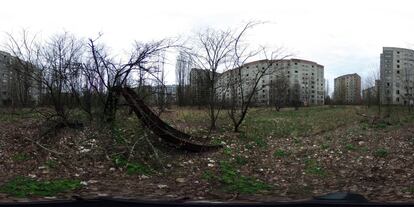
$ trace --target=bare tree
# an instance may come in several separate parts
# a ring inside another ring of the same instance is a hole
[[[301,100],[300,95],[301,97],[301,91],[300,84],[297,82],[292,85],[289,90],[289,101],[291,105],[296,109],[294,110],[298,110],[301,104]]]
[[[12,55],[10,68],[12,68],[13,72],[11,75],[10,80],[11,85],[10,88],[12,96],[11,98],[11,102],[14,107],[17,104],[24,107],[29,105],[28,104],[34,100],[31,100],[33,94],[30,94],[30,91],[34,91],[38,92],[37,96],[40,96],[41,85],[39,81],[41,74],[37,69],[35,63],[37,63],[39,59],[39,49],[36,40],[36,35],[31,35],[28,31],[23,29],[17,36],[11,33],[7,33],[7,41],[5,45],[6,50]]]
[[[78,84],[76,80],[79,76],[78,67],[81,61],[83,42],[67,32],[54,35],[43,42],[37,41],[36,36],[31,36],[27,31],[23,30],[21,37],[16,38],[9,33],[9,42],[8,47],[16,60],[16,73],[28,78],[23,82],[35,82],[44,87],[45,97],[53,106],[57,117],[61,118],[61,121],[66,124],[68,123],[67,114],[65,109],[73,87]],[[39,93],[42,91],[39,88]]]
[[[270,87],[270,98],[271,102],[275,107],[276,111],[280,111],[280,110],[283,106],[287,104],[288,100],[288,96],[289,82],[288,78],[286,77],[284,73],[282,73],[275,76],[277,77],[273,80],[271,80]]]
[[[96,93],[101,93],[100,98],[103,108],[102,118],[107,122],[112,122],[115,118],[118,105],[118,99],[119,95],[116,88],[130,85],[134,82],[133,73],[137,74],[138,78],[138,88],[143,90],[145,84],[144,81],[146,77],[151,77],[162,83],[157,74],[159,71],[159,62],[160,54],[169,48],[177,46],[174,41],[167,39],[147,43],[135,42],[133,50],[125,63],[113,61],[115,60],[110,57],[105,49],[105,47],[96,43],[98,39],[89,39],[90,63],[92,64],[85,64],[84,69],[86,72],[89,83]]]
[[[210,122],[210,129],[212,130],[216,128],[216,124],[217,118],[222,106],[219,103],[218,86],[217,82],[219,76],[219,72],[225,71],[230,68],[234,68],[243,64],[244,60],[240,59],[241,56],[237,57],[239,55],[244,53],[244,51],[238,51],[240,42],[244,37],[245,32],[257,24],[254,22],[249,22],[239,30],[235,29],[219,30],[208,28],[205,30],[198,33],[194,39],[193,43],[195,47],[187,52],[191,58],[191,60],[196,67],[205,71],[203,75],[207,78],[208,98],[208,103]]]
[[[182,106],[188,104],[189,94],[188,85],[189,87],[190,72],[192,65],[191,58],[186,53],[181,51],[178,56],[177,58],[176,69],[176,81],[178,85],[177,86],[177,102],[179,106]]]

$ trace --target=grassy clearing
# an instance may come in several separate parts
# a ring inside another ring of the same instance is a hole
[[[76,180],[72,180],[64,179],[48,181],[36,181],[36,180],[24,177],[16,177],[6,183],[0,187],[0,192],[9,194],[13,196],[19,197],[40,196],[53,196],[59,193],[65,192],[72,191],[81,187],[80,181]]]
[[[11,123],[20,122],[21,120],[28,119],[38,119],[42,118],[42,115],[41,114],[30,109],[20,109],[16,110],[10,109],[1,109],[0,112],[0,122],[5,123]]]

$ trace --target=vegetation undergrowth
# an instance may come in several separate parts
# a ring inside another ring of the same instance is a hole
[[[124,167],[126,170],[127,174],[132,175],[136,174],[143,175],[150,175],[154,173],[154,170],[149,166],[148,165],[136,162],[130,162],[122,156],[118,155],[119,156],[115,156],[113,159],[114,164],[118,167]]]
[[[240,175],[242,174],[236,170],[236,165],[227,161],[220,161],[220,171],[217,175],[210,171],[205,171],[202,177],[207,180],[212,181],[217,181],[222,184],[223,189],[228,192],[236,192],[242,194],[254,194],[263,191],[269,190],[273,187],[256,179],[248,176]]]
[[[80,180],[75,180],[63,179],[48,181],[38,181],[30,178],[22,177],[15,177],[15,178],[7,182],[2,186],[0,188],[0,192],[9,194],[13,196],[19,197],[38,196],[53,196],[59,193],[71,191],[77,189],[81,187]]]

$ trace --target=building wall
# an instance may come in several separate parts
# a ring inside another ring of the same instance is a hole
[[[15,57],[12,56],[8,53],[0,51],[0,105],[12,104],[19,104],[19,97],[20,97],[27,92],[29,100],[28,101],[32,103],[38,103],[40,98],[41,88],[41,83],[38,81],[41,77],[41,73],[34,68],[30,75],[26,73],[20,73],[20,76],[17,72],[21,66]],[[37,77],[38,80],[36,80],[32,77]],[[29,87],[24,86],[23,83],[28,83],[25,85]]]
[[[343,104],[360,104],[361,102],[361,78],[358,74],[354,73],[356,74],[349,74],[341,76],[337,78],[335,78],[334,83],[334,100],[336,103]]]
[[[406,49],[402,48],[388,47],[384,47],[383,52],[380,56],[380,72],[381,84],[380,88],[381,92],[381,100],[382,104],[393,104],[400,105],[407,104],[409,101],[405,95],[407,93],[407,89],[410,91],[414,84],[414,50]],[[408,92],[411,94],[413,92]]]
[[[265,75],[261,78],[259,80],[253,101],[257,105],[269,105],[271,96],[270,91],[270,86],[277,78],[277,76],[283,75],[288,79],[289,87],[292,89],[298,83],[300,94],[300,101],[307,105],[324,105],[324,67],[314,62],[300,59],[289,59],[287,60],[273,60],[269,62],[269,60],[261,60],[245,64],[241,69],[242,86],[245,96],[251,92],[254,85],[255,80],[257,80],[256,75],[261,70],[270,67]],[[242,91],[238,88],[232,90],[229,86],[231,82],[238,74],[238,69],[233,69],[221,74],[217,82],[218,88],[218,96],[228,99],[233,98],[233,95],[240,96]],[[238,96],[237,99],[241,99]]]
[[[10,95],[11,89],[11,72],[10,68],[11,58],[10,54],[0,51],[0,105],[3,105],[10,101],[11,97],[11,93]]]

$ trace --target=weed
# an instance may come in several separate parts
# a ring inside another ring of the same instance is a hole
[[[47,160],[45,164],[48,168],[53,169],[51,168],[56,168],[58,164],[56,161],[52,160],[48,159],[50,160]]]
[[[22,153],[19,153],[15,154],[12,158],[12,160],[17,162],[29,160],[29,156],[26,154]]]
[[[223,153],[227,155],[231,155],[232,153],[232,152],[231,148],[228,147],[224,147],[223,152]]]
[[[356,147],[352,144],[346,144],[345,146],[346,150],[351,151],[355,151],[356,149]]]
[[[293,143],[298,144],[302,143],[301,142],[301,140],[296,137],[293,137]]]
[[[16,177],[6,183],[0,187],[0,192],[6,193],[16,197],[39,196],[52,196],[57,194],[63,192],[71,191],[81,187],[80,181],[76,180],[71,180],[65,179],[49,181],[37,181],[29,178],[23,177]]]
[[[403,191],[406,192],[414,194],[414,187],[408,187],[408,188]]]
[[[140,163],[129,163],[126,165],[127,173],[131,175],[133,174],[148,175],[149,175],[153,173],[152,169],[148,166]]]
[[[221,145],[222,143],[222,141],[220,139],[216,138],[212,138],[211,144],[212,143],[214,145]]]
[[[288,154],[285,150],[279,149],[277,150],[273,153],[273,156],[278,157],[286,157]]]
[[[220,161],[220,166],[221,174],[219,178],[218,177],[219,181],[225,185],[224,188],[226,191],[233,192],[237,192],[243,194],[251,194],[256,193],[259,191],[268,190],[272,187],[262,182],[247,176],[240,175],[240,174],[229,162],[223,161],[221,163]]]
[[[132,175],[134,174],[149,175],[153,173],[153,170],[147,165],[135,162],[129,162],[122,156],[118,155],[113,158],[113,163],[114,161],[115,166],[120,167],[125,167],[128,174]]]
[[[318,165],[317,161],[312,159],[309,159],[305,160],[305,172],[309,174],[320,176],[326,176],[326,172],[325,171],[322,167]]]
[[[206,180],[208,181],[213,179],[214,177],[215,179],[215,176],[213,172],[209,170],[205,171],[204,171],[202,175],[202,179]]]
[[[322,144],[321,145],[321,149],[325,150],[329,148],[329,144],[324,143]]]
[[[235,157],[235,160],[236,164],[240,165],[244,165],[248,163],[247,159],[243,157],[238,155],[238,156]]]
[[[375,156],[380,157],[382,158],[387,156],[389,154],[388,150],[384,148],[379,148],[381,149],[377,149],[374,153]]]

